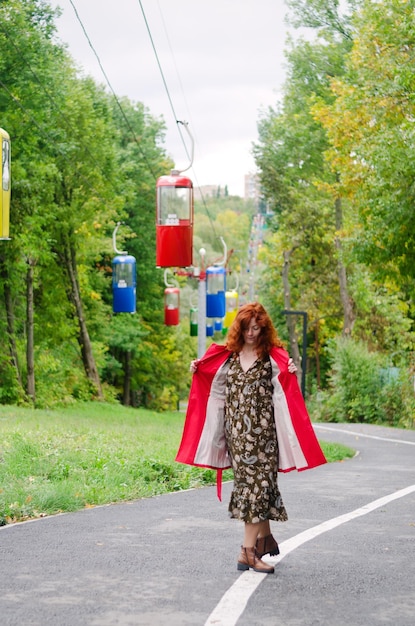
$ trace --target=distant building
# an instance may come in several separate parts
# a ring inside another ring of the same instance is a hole
[[[257,174],[249,173],[244,176],[244,197],[246,200],[251,199],[255,200],[255,204],[258,204],[261,196],[260,190],[261,191],[259,175]]]
[[[200,200],[201,200],[202,196],[206,198],[207,197],[215,197],[217,194],[218,186],[216,185],[203,185],[199,187],[195,186],[194,191],[194,195],[195,199]]]
[[[261,192],[261,186],[259,174],[249,173],[244,176],[244,194],[243,196],[245,200],[253,200],[258,212],[266,212],[266,205]],[[203,185],[199,187],[194,187],[194,198],[199,201],[203,198],[214,198],[218,197],[223,198],[229,195],[227,186],[215,185]]]
[[[262,188],[261,186],[259,174],[250,173],[244,176],[245,184],[245,192],[244,196],[245,200],[253,200],[258,213],[268,213],[267,203],[262,193]]]
[[[219,185],[202,185],[202,186],[194,188],[194,196],[195,200],[201,200],[203,195],[204,198],[213,197],[223,197],[227,194],[226,187],[222,187]]]

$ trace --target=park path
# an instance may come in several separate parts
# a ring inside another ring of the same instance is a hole
[[[354,459],[323,466],[310,471],[280,475],[280,486],[290,521],[273,527],[283,550],[274,575],[236,572],[236,563],[242,532],[241,524],[226,517],[231,484],[224,485],[223,503],[217,501],[214,487],[170,494],[129,503],[101,507],[0,528],[0,568],[1,574],[0,625],[109,626],[121,625],[224,626],[279,626],[375,626],[379,625],[412,626],[415,609],[414,579],[415,495],[415,431],[404,431],[367,425],[316,425],[317,436],[323,440],[344,443],[359,451]],[[323,524],[326,530],[304,541],[300,537]],[[334,527],[332,521],[348,514],[351,518]],[[373,509],[368,505],[384,497],[383,504]],[[359,509],[364,511],[357,518],[349,515]]]

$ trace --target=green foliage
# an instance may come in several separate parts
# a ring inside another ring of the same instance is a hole
[[[286,305],[287,289],[283,286],[282,271],[288,257],[290,308],[307,311],[310,330],[308,349],[308,387],[327,387],[328,361],[334,362],[335,382],[324,395],[324,411],[333,419],[376,421],[403,425],[412,423],[411,367],[414,319],[413,196],[413,153],[414,83],[411,67],[414,36],[412,3],[384,0],[376,3],[357,0],[340,3],[336,0],[288,0],[290,23],[296,27],[312,29],[312,36],[290,41],[287,52],[287,78],[279,104],[262,114],[259,124],[259,139],[253,148],[265,194],[274,213],[261,259],[266,269],[261,279],[261,296],[285,338],[285,321],[279,313]],[[358,371],[354,373],[351,363],[340,363],[330,347],[342,330],[340,317],[347,302],[353,311],[352,335],[363,352],[371,350],[366,363],[360,354]],[[402,377],[395,390],[390,383],[381,386],[379,370],[386,359],[388,366],[399,367]],[[317,358],[321,369],[316,382]]]
[[[391,368],[389,363],[380,353],[370,352],[362,342],[344,339],[332,343],[330,351],[332,369],[329,381],[329,390],[325,392],[318,392],[311,406],[313,418],[338,422],[346,421],[385,424],[392,426],[413,427],[415,414],[415,396],[413,386],[413,374],[404,369]]]
[[[0,307],[0,326],[6,339],[0,374],[0,402],[22,401],[26,382],[26,304],[25,281],[28,258],[34,268],[35,368],[36,406],[49,407],[79,399],[88,399],[97,392],[90,380],[92,366],[103,380],[106,397],[112,398],[117,392],[121,398],[126,378],[131,376],[129,399],[162,398],[159,405],[164,408],[175,401],[175,394],[181,393],[165,366],[161,378],[153,375],[161,362],[168,362],[172,371],[179,372],[180,351],[167,345],[163,355],[163,336],[169,336],[162,324],[163,276],[155,266],[155,231],[154,206],[156,177],[172,167],[161,147],[165,123],[152,117],[142,104],[120,99],[123,111],[113,97],[91,79],[78,76],[74,64],[63,47],[54,42],[54,14],[45,2],[14,0],[0,5],[0,111],[2,124],[11,135],[13,150],[13,195],[11,241],[2,245],[0,252],[0,296],[4,294],[4,306]],[[117,221],[124,221],[118,245],[126,245],[137,261],[138,287],[138,314],[130,319],[112,317],[111,287],[112,232]],[[6,302],[6,286],[10,296]]]
[[[257,210],[252,201],[248,201],[238,197],[230,196],[226,197],[207,197],[195,202],[195,217],[194,240],[193,244],[196,264],[200,262],[198,252],[202,246],[206,249],[206,261],[208,265],[223,259],[223,245],[220,239],[221,236],[226,243],[229,256],[228,269],[231,273],[235,272],[240,273],[246,262],[252,218]]]
[[[382,399],[383,403],[382,408],[382,421],[392,426],[407,428],[415,428],[415,408],[414,375],[405,370],[398,372],[398,377],[384,377],[384,387],[382,391]]]
[[[10,362],[8,359],[3,357],[0,361],[0,404],[17,404],[22,401],[24,396],[23,391],[16,377],[16,369]]]
[[[45,410],[0,406],[0,525],[31,518],[103,504],[131,500],[179,490],[215,484],[217,472],[179,464],[174,461],[182,434],[184,414],[177,411],[162,414],[142,409],[132,409],[115,404],[86,402],[74,404],[63,409]],[[328,459],[340,459],[342,453],[328,449]],[[232,474],[229,470],[224,473],[224,480],[232,480]]]
[[[163,147],[165,125],[140,104],[121,97],[122,112],[111,94],[91,79],[79,75],[65,48],[55,42],[54,11],[42,0],[12,0],[0,3],[0,123],[11,135],[13,160],[11,240],[0,245],[0,385],[0,403],[32,403],[25,391],[30,368],[27,356],[28,327],[26,281],[28,263],[33,268],[34,360],[37,407],[52,407],[92,398],[97,393],[89,374],[92,361],[107,399],[169,411],[186,397],[190,382],[188,366],[197,349],[189,333],[188,311],[195,300],[197,281],[177,276],[181,289],[181,324],[173,329],[163,325],[163,272],[155,266],[155,179],[173,166]],[[281,314],[285,296],[281,276],[283,253],[290,253],[291,306],[309,313],[309,372],[321,367],[320,383],[325,384],[329,358],[338,365],[329,343],[340,334],[341,293],[339,263],[345,268],[350,296],[356,317],[352,335],[374,352],[387,356],[388,365],[400,368],[402,379],[381,385],[382,406],[372,402],[378,388],[378,375],[371,381],[369,364],[355,375],[349,362],[345,413],[334,390],[332,413],[347,419],[382,420],[392,424],[411,424],[412,397],[407,373],[413,349],[414,290],[413,163],[414,76],[411,63],[414,34],[412,4],[386,0],[376,3],[353,0],[341,5],[337,0],[289,0],[294,25],[314,29],[314,37],[291,42],[287,51],[287,79],[280,104],[260,115],[258,143],[253,147],[265,197],[274,214],[268,222],[268,237],[258,256],[258,267],[264,267],[258,293],[284,337],[286,320]],[[198,251],[204,246],[208,265],[223,258],[222,236],[228,246],[228,287],[233,287],[238,279],[245,298],[250,276],[246,273],[251,221],[259,207],[221,189],[195,203],[194,264],[199,264]],[[111,270],[113,228],[121,220],[118,245],[137,259],[137,314],[112,315]],[[334,205],[341,197],[344,222],[338,221]],[[361,379],[366,379],[368,397],[363,395]]]
[[[390,279],[409,290],[410,298],[414,297],[412,285],[414,273],[414,233],[412,216],[413,198],[413,130],[414,102],[410,95],[414,89],[414,75],[411,71],[414,36],[412,3],[395,0],[383,0],[379,2],[362,2],[360,11],[353,16],[353,47],[345,59],[345,72],[341,78],[332,81],[332,103],[316,112],[327,132],[331,147],[327,152],[327,158],[339,177],[338,193],[348,197],[357,213],[352,237],[355,256],[370,268],[375,277],[381,280]]]
[[[286,0],[288,6],[293,12],[289,20],[291,24],[297,27],[306,27],[315,29],[321,37],[329,41],[338,38],[347,39],[351,39],[351,25],[350,12],[360,5],[359,0],[350,0],[340,3],[339,0]]]
[[[70,404],[77,400],[92,400],[94,396],[94,389],[84,375],[75,344],[70,342],[65,346],[59,346],[59,349],[41,349],[36,358],[36,408],[48,408]]]
[[[355,422],[375,422],[380,416],[380,408],[379,401],[382,386],[380,374],[381,360],[378,354],[368,352],[365,345],[345,340],[338,342],[333,365],[333,372],[331,383],[339,397],[339,403],[343,411],[343,419]]]
[[[180,439],[184,414],[172,413],[161,417],[156,413],[124,409],[115,405],[96,404],[77,404],[66,411],[33,411],[8,408],[1,412],[1,449],[0,480],[2,487],[0,494],[0,518],[5,522],[64,511],[72,511],[86,506],[142,497],[214,482],[214,472],[205,475],[205,471],[176,464],[174,458]]]
[[[315,97],[330,102],[333,97],[330,91],[330,76],[344,73],[344,52],[351,45],[342,39],[338,41],[300,41],[292,44],[287,54],[288,68],[283,99],[275,109],[269,109],[259,122],[259,141],[254,147],[254,155],[261,172],[261,182],[274,214],[270,221],[271,235],[266,238],[261,258],[266,268],[261,279],[261,296],[277,321],[280,309],[290,308],[307,312],[310,325],[321,319],[337,316],[342,309],[338,276],[339,256],[336,246],[336,206],[330,189],[336,178],[324,158],[324,153],[328,146],[326,131],[312,114],[312,104]],[[283,284],[282,268],[289,262],[289,292]],[[287,297],[291,302],[287,308]]]
[[[355,450],[341,444],[334,443],[330,442],[326,442],[322,441],[324,442],[320,442],[321,447],[326,458],[331,462],[338,462],[348,458],[352,458],[355,454]]]

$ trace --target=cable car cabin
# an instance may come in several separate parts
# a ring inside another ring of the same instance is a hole
[[[10,202],[11,188],[11,161],[10,138],[8,133],[4,130],[0,128],[1,151],[0,178],[1,182],[0,195],[0,239],[9,239]]]
[[[196,308],[191,308],[190,311],[190,336],[198,336],[198,309]]]
[[[170,326],[175,326],[179,324],[179,312],[180,296],[180,292],[179,288],[175,287],[167,287],[164,292],[164,319],[165,325]]]
[[[130,255],[119,255],[114,258],[112,262],[113,274],[112,282],[113,296],[113,313],[136,313],[136,258]]]
[[[226,271],[224,267],[220,266],[212,266],[207,268],[206,273],[206,316],[210,318],[224,318],[226,310],[225,301],[226,277]]]
[[[207,319],[206,322],[206,337],[212,337],[214,334],[214,329],[213,320],[211,319]]]
[[[225,295],[226,307],[226,312],[223,324],[224,328],[229,328],[233,322],[237,314],[239,297],[238,293],[235,291],[226,291]]]
[[[193,226],[194,216],[193,193],[193,185],[190,179],[172,172],[172,175],[162,176],[157,180],[156,238],[156,267],[190,267],[193,262]]]
[[[223,323],[222,319],[215,319],[214,322],[214,332],[218,332],[222,331],[223,327]]]

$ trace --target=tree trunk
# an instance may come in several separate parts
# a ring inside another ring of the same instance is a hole
[[[287,324],[289,332],[290,353],[297,367],[297,377],[300,384],[302,377],[301,356],[300,354],[297,334],[295,329],[296,321],[296,316],[292,315],[287,315]],[[282,275],[284,295],[284,308],[287,310],[291,310],[291,290],[289,280],[290,257],[295,248],[292,248],[291,250],[283,252],[284,263],[283,266]]]
[[[353,326],[356,318],[353,306],[353,301],[349,294],[348,290],[346,269],[342,261],[342,245],[340,237],[336,234],[335,241],[335,246],[337,251],[338,261],[338,275],[341,301],[343,309],[343,324],[342,335],[346,337],[350,337],[352,332]],[[336,198],[335,203],[335,214],[336,230],[338,233],[341,229],[343,224],[342,211],[342,203],[341,198]]]
[[[124,354],[124,373],[123,396],[123,406],[131,406],[131,397],[130,393],[131,383],[131,351],[126,351]]]
[[[16,378],[23,391],[22,379],[19,364],[17,348],[15,339],[14,320],[14,311],[13,302],[9,279],[9,273],[4,261],[0,265],[0,273],[3,285],[3,289],[5,304],[7,323],[7,330],[9,349],[11,360],[16,372]]]
[[[97,395],[99,399],[103,399],[101,383],[93,354],[92,347],[83,311],[83,307],[80,293],[79,282],[77,274],[76,257],[75,251],[70,242],[66,241],[63,245],[62,253],[64,257],[65,267],[69,280],[69,297],[74,307],[79,326],[78,341],[80,346],[82,359],[85,371],[88,378],[92,383],[96,390]]]
[[[27,329],[26,357],[27,369],[27,393],[34,403],[35,399],[35,378],[34,355],[34,308],[33,285],[34,262],[32,258],[27,260],[28,265],[26,279],[26,301],[27,307],[26,311]]]

